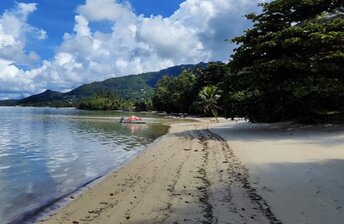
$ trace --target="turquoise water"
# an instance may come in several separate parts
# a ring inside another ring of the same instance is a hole
[[[167,132],[168,128],[160,123],[158,118],[146,117],[147,124],[143,125],[118,124],[119,116],[126,116],[130,115],[111,112],[99,112],[83,111],[72,109],[32,108],[10,107],[0,107],[0,223],[23,222],[28,220],[45,206],[49,205],[57,199],[67,195],[89,182],[112,171],[130,159],[146,146],[151,143],[157,138]]]

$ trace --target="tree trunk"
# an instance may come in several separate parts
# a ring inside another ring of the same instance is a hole
[[[215,109],[211,109],[213,116],[215,117],[216,123],[218,123],[218,119],[217,116],[218,118],[217,110]]]

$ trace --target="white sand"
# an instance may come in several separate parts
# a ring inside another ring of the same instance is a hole
[[[159,223],[233,223],[238,224],[271,223],[275,220],[264,200],[258,197],[255,192],[247,181],[247,172],[244,166],[233,155],[226,142],[207,130],[208,122],[177,124],[172,126],[170,133],[129,163],[83,194],[55,215],[41,223],[72,223],[76,224],[87,223],[112,224],[121,223],[146,224]]]
[[[148,223],[206,223],[259,224],[271,223],[304,224],[344,224],[344,126],[294,126],[286,124],[250,124],[242,121],[236,122],[221,120],[220,124],[209,123],[205,118],[198,123],[173,124],[170,133],[133,160],[98,184],[84,193],[55,215],[47,219],[41,223],[72,223],[76,224],[87,223],[130,223],[137,224]]]
[[[225,138],[237,157],[245,164],[249,171],[249,179],[258,193],[267,201],[276,217],[284,223],[297,224],[301,223],[318,224],[344,224],[344,125],[321,125],[315,126],[289,125],[285,123],[273,124],[253,124],[241,121],[238,122],[226,122],[210,130]]]

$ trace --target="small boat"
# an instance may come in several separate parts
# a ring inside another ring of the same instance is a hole
[[[144,119],[136,116],[132,116],[128,118],[121,117],[120,122],[121,123],[139,124],[143,124],[147,123],[143,120]]]
[[[134,124],[144,124],[147,122],[143,121],[120,121],[120,123],[124,123],[123,124],[125,123]]]

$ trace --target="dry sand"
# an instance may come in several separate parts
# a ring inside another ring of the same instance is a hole
[[[258,194],[264,198],[271,207],[273,214],[284,223],[297,224],[307,223],[312,224],[344,224],[344,125],[320,125],[316,126],[298,125],[293,125],[285,123],[273,124],[252,124],[241,121],[226,124],[210,130],[225,138],[237,157],[245,164],[249,171],[249,179],[252,187],[256,189]]]
[[[247,179],[247,171],[240,161],[235,157],[226,143],[220,137],[209,132],[207,122],[199,123],[177,124],[171,126],[170,133],[126,165],[86,192],[49,219],[42,223],[134,223],[266,223],[274,223],[275,219],[269,208],[263,199],[257,195]]]
[[[100,223],[104,224],[129,223],[229,223],[237,224],[254,223],[344,223],[344,160],[343,131],[330,127],[321,127],[314,130],[305,128],[282,125],[254,125],[243,122],[225,122],[215,125],[205,121],[195,123],[173,124],[169,133],[133,160],[98,184],[85,192],[56,214],[40,223]]]

